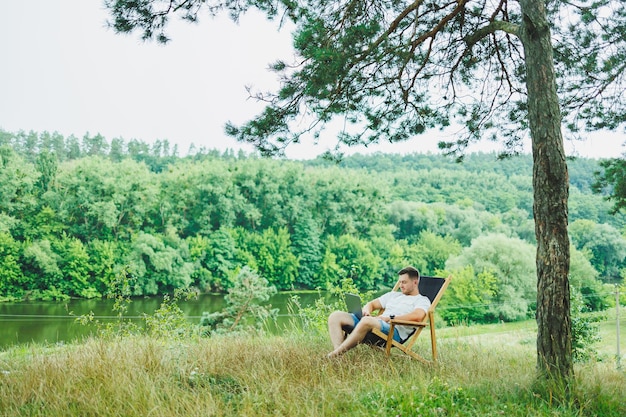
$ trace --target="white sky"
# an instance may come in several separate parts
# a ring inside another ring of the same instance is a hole
[[[65,136],[101,133],[109,141],[114,138],[138,139],[149,143],[157,139],[168,139],[171,144],[177,144],[181,154],[186,153],[191,143],[210,149],[242,149],[251,153],[251,146],[241,144],[224,134],[224,125],[228,120],[241,124],[260,112],[264,106],[249,98],[245,86],[250,85],[256,90],[275,91],[278,85],[274,74],[266,70],[268,64],[279,58],[290,60],[292,56],[290,30],[278,31],[276,22],[268,22],[258,15],[245,15],[238,25],[225,18],[213,19],[204,15],[198,24],[172,21],[167,32],[173,40],[165,46],[141,41],[138,34],[118,35],[104,26],[107,16],[100,0],[0,0],[0,128],[9,131],[59,132]],[[568,153],[597,158],[621,156],[626,135],[609,132],[595,135],[586,142],[566,143]],[[386,152],[435,152],[440,133],[436,131],[404,143],[366,148],[352,148],[351,153],[378,150]],[[287,155],[292,158],[311,158],[335,145],[330,133],[316,147],[309,143],[288,148]],[[480,145],[473,149],[489,149]]]

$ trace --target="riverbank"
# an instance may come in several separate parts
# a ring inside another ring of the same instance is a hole
[[[253,336],[249,335],[191,338],[180,341],[154,339],[143,336],[111,339],[91,338],[84,342],[62,346],[24,345],[0,352],[0,416],[262,416],[356,416],[369,415],[392,416],[594,416],[621,417],[626,414],[626,375],[607,363],[594,363],[576,367],[577,383],[571,396],[565,400],[533,390],[535,363],[534,344],[527,342],[532,329],[523,329],[504,340],[499,332],[487,330],[478,337],[444,332],[439,341],[440,362],[438,366],[431,367],[395,353],[390,361],[379,350],[362,345],[337,360],[328,360],[325,356],[330,346],[324,335]]]
[[[98,299],[72,299],[64,301],[28,301],[0,303],[0,319],[3,323],[0,327],[0,350],[16,345],[34,343],[58,343],[67,344],[93,334],[93,328],[76,323],[76,317],[93,313],[94,318],[103,322],[117,320],[118,314],[113,308],[115,300],[107,298]],[[197,324],[204,312],[220,311],[225,307],[224,294],[204,293],[195,298],[179,300],[177,303],[190,323]],[[292,297],[297,296],[302,306],[312,305],[320,298],[328,294],[315,291],[285,291],[276,294],[269,299],[268,304],[280,310],[276,325],[280,325],[289,320],[289,302]],[[145,315],[151,315],[161,304],[163,296],[129,298],[128,309],[124,316],[141,324]]]

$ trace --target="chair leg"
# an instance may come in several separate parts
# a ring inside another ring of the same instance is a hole
[[[437,353],[436,338],[434,320],[435,319],[431,318],[430,332],[431,342],[431,346],[433,362],[437,362]]]
[[[387,336],[386,348],[386,352],[385,350],[387,356],[390,356],[392,345],[393,347],[393,340],[394,330],[394,325],[395,324],[391,323],[389,332]]]

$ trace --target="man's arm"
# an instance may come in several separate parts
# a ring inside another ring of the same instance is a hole
[[[426,316],[426,312],[423,308],[419,307],[407,314],[399,315],[394,316],[394,320],[406,321],[419,322],[423,321]]]
[[[379,299],[378,298],[369,302],[364,306],[362,310],[363,316],[369,316],[375,311],[380,310],[383,308],[381,304]]]

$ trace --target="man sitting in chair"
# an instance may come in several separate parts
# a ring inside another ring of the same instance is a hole
[[[409,266],[399,271],[399,287],[402,292],[392,291],[384,294],[380,297],[369,302],[362,308],[362,318],[360,319],[354,314],[342,311],[335,311],[329,316],[328,321],[329,334],[334,350],[328,354],[329,358],[335,357],[344,353],[362,342],[372,329],[380,329],[384,334],[389,334],[391,320],[393,319],[418,322],[424,320],[431,303],[427,296],[420,295],[418,287],[419,279],[419,272],[416,268]],[[394,327],[393,339],[401,343],[408,338],[413,330],[413,328],[399,325]],[[381,309],[385,311],[379,316],[370,316],[373,312]],[[344,328],[353,328],[352,332],[345,336]]]

